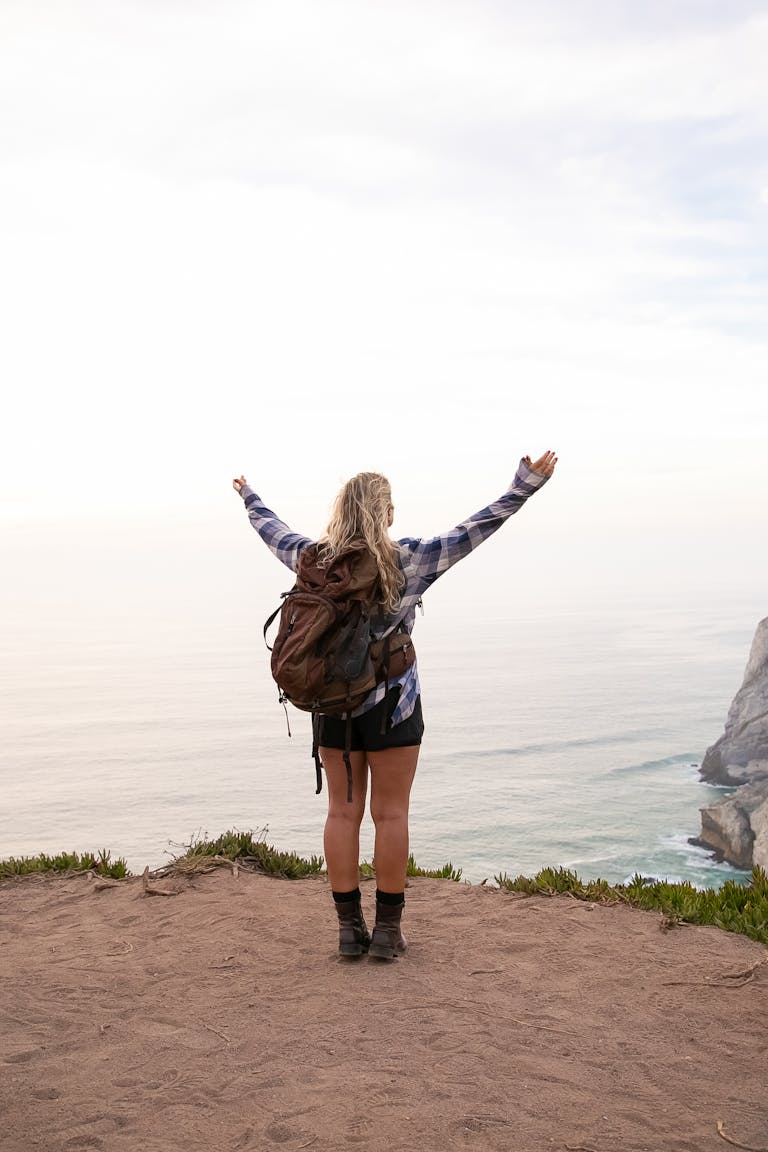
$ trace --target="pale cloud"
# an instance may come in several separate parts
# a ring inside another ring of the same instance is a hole
[[[5,506],[28,518],[50,514],[50,477],[67,515],[175,509],[183,482],[185,512],[218,510],[231,470],[255,472],[307,517],[347,473],[373,464],[393,473],[414,513],[460,496],[462,514],[506,483],[519,453],[559,447],[568,476],[549,514],[559,526],[610,521],[613,506],[661,526],[729,512],[747,521],[768,493],[767,467],[757,449],[766,436],[766,243],[763,70],[768,22],[756,6],[588,4],[522,4],[403,2],[377,6],[335,2],[42,4],[27,0],[0,11],[0,244],[0,306],[7,325],[0,354],[12,397],[0,461]],[[743,451],[744,496],[734,512],[718,468]],[[669,471],[686,481],[671,500]]]

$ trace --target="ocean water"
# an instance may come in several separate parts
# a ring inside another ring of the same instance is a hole
[[[418,863],[429,867],[452,861],[472,881],[563,864],[585,877],[621,881],[636,872],[711,885],[743,875],[687,843],[699,830],[698,808],[722,793],[699,782],[697,767],[705,750],[720,734],[731,699],[739,686],[754,629],[763,612],[758,596],[616,593],[611,600],[542,590],[501,611],[491,597],[438,596],[436,587],[415,630],[427,727],[411,807],[411,844]],[[136,870],[159,865],[195,834],[267,827],[271,843],[306,854],[321,852],[325,797],[315,796],[308,718],[292,710],[290,739],[269,671],[260,629],[286,579],[283,574],[246,593],[222,571],[145,569],[134,555],[127,578],[125,559],[97,579],[78,580],[74,559],[57,579],[55,593],[43,576],[15,592],[16,610],[5,625],[0,684],[2,715],[0,857],[49,851],[108,847]],[[360,851],[370,860],[374,837],[367,817]]]

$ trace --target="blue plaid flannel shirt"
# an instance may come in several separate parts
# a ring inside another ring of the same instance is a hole
[[[396,541],[399,552],[399,564],[406,580],[400,605],[395,613],[376,618],[372,625],[375,636],[380,637],[394,630],[402,621],[411,633],[415,620],[415,609],[423,593],[445,572],[495,532],[507,519],[518,511],[532,494],[542,487],[548,478],[535,472],[522,459],[513,482],[503,496],[442,535],[425,539],[403,538]],[[249,486],[244,485],[240,491],[251,523],[271,552],[295,573],[301,551],[314,541],[292,531],[269,509]],[[405,673],[389,682],[389,687],[400,685],[401,693],[391,721],[392,727],[408,718],[413,712],[420,689],[417,661]],[[375,688],[352,715],[361,715],[383,699],[388,686],[384,682]]]

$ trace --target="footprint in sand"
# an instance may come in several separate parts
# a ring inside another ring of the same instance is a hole
[[[264,1132],[264,1136],[271,1141],[281,1144],[307,1137],[308,1133],[304,1130],[287,1123],[277,1121],[269,1125]]]

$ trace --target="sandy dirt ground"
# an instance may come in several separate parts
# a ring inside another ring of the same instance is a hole
[[[285,1150],[515,1150],[588,1149],[594,1152],[726,1152],[728,1135],[744,1146],[768,1149],[768,951],[754,942],[710,928],[664,928],[661,916],[618,906],[593,906],[565,897],[517,897],[486,888],[423,878],[408,887],[405,922],[409,954],[393,963],[339,960],[328,884],[320,878],[289,882],[223,868],[211,873],[153,881],[172,896],[146,893],[140,879],[104,887],[92,876],[36,877],[0,883],[0,1148],[5,1152],[103,1149],[108,1152]],[[364,884],[364,904],[371,909],[375,891]]]

